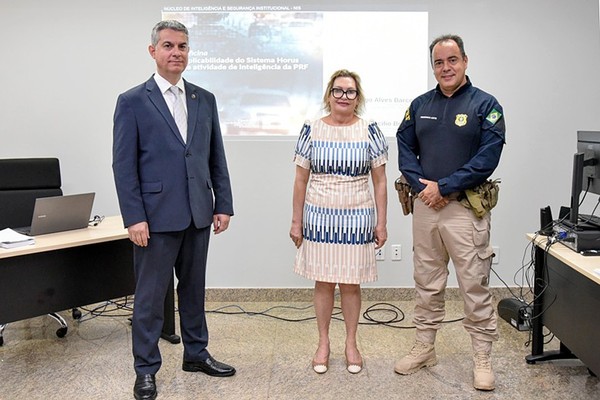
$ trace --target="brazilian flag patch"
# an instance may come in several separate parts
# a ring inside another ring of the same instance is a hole
[[[490,122],[491,124],[495,124],[501,117],[502,115],[500,112],[495,109],[493,109],[488,115],[486,118],[486,120]]]

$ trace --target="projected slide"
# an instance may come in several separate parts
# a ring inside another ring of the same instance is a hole
[[[219,105],[222,130],[228,136],[250,135],[254,136],[297,135],[304,121],[320,117],[323,113],[322,104],[323,92],[330,76],[334,71],[343,68],[357,72],[361,77],[367,103],[365,118],[376,120],[386,135],[393,136],[410,102],[413,98],[427,90],[427,77],[429,73],[428,55],[427,12],[373,11],[325,11],[309,10],[301,6],[288,6],[240,7],[216,6],[164,7],[161,18],[178,20],[188,27],[190,38],[189,63],[184,78],[215,93]]]

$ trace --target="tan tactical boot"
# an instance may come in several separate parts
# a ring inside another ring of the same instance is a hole
[[[476,352],[473,357],[474,363],[474,388],[481,390],[490,391],[495,389],[495,377],[492,368],[491,361],[491,357],[489,352]]]
[[[404,357],[395,364],[395,372],[402,375],[412,374],[422,368],[437,365],[437,358],[435,352],[434,344],[425,343],[417,340],[414,345],[409,354]]]

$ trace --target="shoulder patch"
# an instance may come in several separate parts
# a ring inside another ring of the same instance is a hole
[[[493,124],[494,124],[501,118],[502,114],[498,111],[496,109],[492,109],[492,110],[488,115],[486,118],[486,120]]]
[[[405,121],[410,121],[411,118],[410,113],[410,109],[408,108],[405,113]]]

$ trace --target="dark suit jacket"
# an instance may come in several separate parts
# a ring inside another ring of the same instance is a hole
[[[215,97],[212,93],[185,81],[188,121],[187,144],[183,140],[161,92],[152,76],[148,81],[118,96],[114,117],[113,170],[121,212],[126,227],[147,220],[151,232],[164,232],[181,231],[187,228],[192,221],[197,228],[205,228],[213,222],[213,214],[224,214],[233,215],[232,193],[220,128]]]

